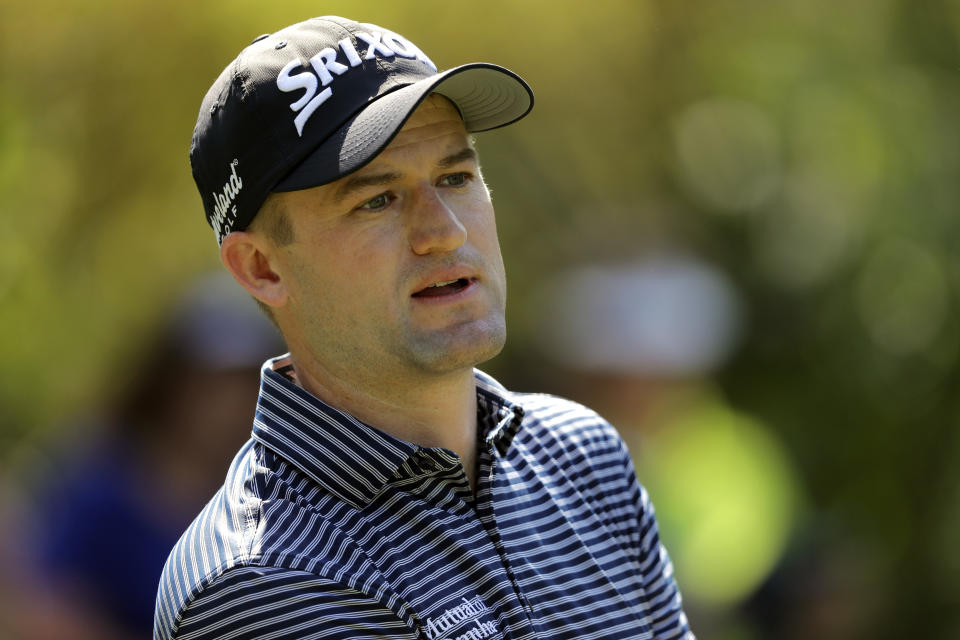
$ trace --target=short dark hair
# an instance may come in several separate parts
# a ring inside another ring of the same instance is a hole
[[[287,246],[295,240],[294,230],[291,224],[286,210],[281,203],[277,194],[271,193],[266,200],[248,227],[250,230],[263,232],[266,237],[279,247]]]

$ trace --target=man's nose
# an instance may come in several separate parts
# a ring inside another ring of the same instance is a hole
[[[436,188],[430,185],[418,189],[412,203],[411,211],[407,212],[408,220],[407,224],[409,243],[413,252],[419,255],[452,251],[463,245],[467,238],[467,231],[452,208],[445,202]]]

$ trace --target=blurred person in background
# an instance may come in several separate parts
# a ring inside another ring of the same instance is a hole
[[[663,501],[658,514],[685,589],[686,605],[710,637],[768,640],[802,637],[838,637],[823,615],[805,615],[780,626],[782,612],[796,605],[765,590],[766,615],[743,615],[741,608],[768,581],[786,555],[800,513],[801,488],[792,460],[776,433],[758,419],[730,405],[712,378],[736,350],[746,323],[742,297],[728,276],[718,267],[690,253],[663,249],[648,251],[620,263],[588,264],[566,269],[543,286],[530,324],[542,328],[536,335],[541,356],[557,365],[554,379],[541,381],[540,385],[558,389],[590,405],[619,426],[648,488]],[[809,579],[823,578],[822,566],[807,562]],[[806,613],[825,603],[818,592],[810,597]],[[795,575],[778,575],[778,585]]]
[[[112,409],[67,428],[67,443],[54,452],[33,504],[7,504],[20,511],[28,524],[10,544],[27,550],[16,564],[5,564],[5,586],[16,594],[15,605],[5,613],[10,638],[112,638],[117,640],[149,637],[157,582],[169,549],[188,522],[222,481],[223,471],[238,446],[248,437],[260,362],[282,345],[275,330],[225,273],[201,278],[182,296],[160,333],[145,346],[145,355],[136,365],[116,370],[117,392]]]

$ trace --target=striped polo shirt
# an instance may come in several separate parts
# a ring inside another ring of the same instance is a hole
[[[277,359],[264,364],[252,436],[233,461],[223,486],[174,546],[160,580],[155,617],[155,639],[353,639],[492,640],[627,638],[692,639],[668,555],[660,542],[652,504],[636,478],[627,450],[613,428],[595,413],[575,403],[552,396],[510,393],[486,374],[476,372],[478,403],[478,480],[474,495],[458,457],[449,450],[420,447],[387,435],[326,404],[292,382],[288,360]]]

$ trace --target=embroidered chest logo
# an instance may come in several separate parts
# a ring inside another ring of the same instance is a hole
[[[481,622],[480,617],[491,611],[478,596],[470,600],[461,597],[462,604],[446,610],[436,618],[428,618],[426,622],[428,635],[431,640],[481,640],[495,636],[498,631],[493,622]]]

